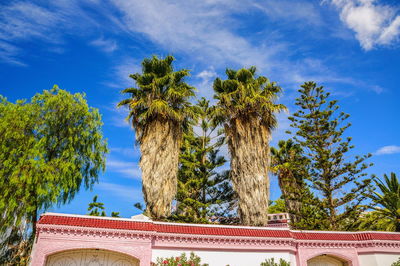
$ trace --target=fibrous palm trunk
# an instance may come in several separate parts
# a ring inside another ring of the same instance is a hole
[[[278,177],[279,183],[285,202],[286,209],[295,223],[298,219],[297,218],[300,213],[302,205],[301,200],[303,188],[300,184],[297,183],[291,171],[282,169],[280,172]]]
[[[177,176],[179,155],[182,135],[180,126],[173,122],[166,120],[159,119],[153,121],[147,126],[142,135],[140,148],[141,152],[140,166],[142,171],[142,186],[144,197],[146,204],[146,214],[155,219],[160,219],[168,217],[171,212],[171,205],[176,193],[177,187]]]
[[[269,194],[269,182],[268,171],[270,158],[269,151],[270,131],[257,120],[254,116],[246,119],[239,119],[231,120],[229,124],[225,126],[225,131],[228,137],[228,145],[231,156],[231,177],[234,189],[237,193],[239,201],[239,208],[238,210],[242,225],[254,225],[263,226],[267,224],[267,217]]]

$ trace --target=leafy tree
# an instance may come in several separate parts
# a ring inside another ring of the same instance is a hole
[[[274,201],[271,201],[268,208],[268,213],[271,214],[282,213],[286,213],[287,211],[285,201],[281,198],[278,199]]]
[[[88,215],[95,216],[106,216],[105,210],[104,203],[98,202],[97,201],[98,196],[96,195],[95,195],[91,203],[89,203],[88,210],[89,211]]]
[[[187,84],[184,80],[190,73],[186,69],[174,71],[172,63],[175,59],[170,55],[161,60],[154,56],[150,59],[144,59],[142,63],[142,73],[129,75],[136,82],[137,88],[127,88],[121,92],[131,95],[128,99],[121,101],[117,106],[127,106],[130,112],[128,117],[136,133],[136,139],[140,146],[141,154],[140,165],[142,172],[143,194],[147,207],[146,211],[149,216],[156,219],[167,218],[170,214],[172,201],[175,197],[177,184],[177,176],[180,148],[182,140],[182,131],[189,119],[195,116],[195,110],[189,101],[194,94],[195,89]]]
[[[285,260],[281,258],[279,261],[280,262],[275,262],[275,259],[274,258],[270,258],[270,259],[265,260],[265,262],[263,262],[259,265],[262,266],[290,266],[290,262],[288,262]]]
[[[307,183],[309,176],[308,172],[309,160],[305,156],[301,147],[299,144],[295,144],[293,140],[290,139],[286,141],[282,140],[278,142],[278,148],[271,147],[271,171],[277,175],[284,202],[284,209],[291,215],[290,226],[294,229],[321,229],[320,225],[318,221],[322,214],[316,205],[318,203],[318,199],[313,195]]]
[[[177,257],[163,258],[157,258],[157,263],[152,263],[152,265],[157,266],[208,266],[208,264],[202,264],[201,262],[201,258],[198,256],[194,254],[196,253],[191,252],[189,258],[187,258],[186,253],[182,253],[181,256]]]
[[[392,263],[391,266],[400,266],[400,256],[399,259],[395,262]]]
[[[2,194],[0,201],[0,234],[7,234],[11,228],[19,228],[22,224],[26,224],[25,229],[30,231],[31,238],[35,237],[36,223],[39,213],[56,204],[60,205],[70,202],[83,185],[84,189],[89,189],[97,182],[99,174],[105,167],[105,154],[107,150],[107,146],[101,132],[102,122],[98,110],[88,106],[84,94],[72,94],[55,86],[50,90],[46,90],[40,94],[36,94],[30,101],[20,100],[15,103],[8,102],[5,98],[0,96],[0,190]]]
[[[330,94],[324,91],[323,87],[319,87],[313,82],[306,82],[300,87],[300,97],[296,99],[296,104],[300,109],[290,117],[291,125],[295,130],[294,135],[294,141],[303,148],[305,157],[310,161],[308,170],[313,190],[319,199],[315,204],[322,214],[318,222],[321,229],[330,230],[349,230],[354,228],[359,217],[367,208],[362,204],[371,190],[371,178],[366,178],[365,170],[369,165],[364,162],[372,155],[355,156],[354,160],[350,160],[348,153],[355,147],[350,144],[351,137],[343,138],[345,131],[351,124],[345,122],[349,115],[342,112],[338,113],[339,107],[336,100],[329,100]]]
[[[381,190],[379,194],[376,190],[369,196],[377,206],[373,207],[374,211],[374,216],[376,216],[380,222],[382,226],[386,228],[387,231],[393,231],[400,232],[400,186],[399,181],[395,173],[392,172],[390,176],[384,174],[384,181],[377,179],[375,181],[376,186]]]
[[[394,231],[392,226],[393,224],[391,220],[382,216],[379,212],[375,211],[369,211],[362,213],[358,221],[357,226],[357,230],[364,231],[368,231],[372,230],[377,231]]]
[[[223,217],[228,218],[232,213],[235,205],[234,194],[229,178],[229,171],[218,172],[217,169],[226,163],[226,159],[219,155],[219,150],[224,143],[224,139],[222,130],[218,130],[212,118],[213,111],[214,109],[204,97],[197,104],[199,115],[199,120],[196,129],[190,128],[184,135],[184,139],[181,150],[178,176],[177,207],[172,219],[187,222],[204,223],[208,223],[211,216]]]
[[[231,171],[230,175],[239,200],[238,210],[242,225],[266,225],[269,194],[269,179],[268,175],[270,158],[269,151],[269,145],[272,130],[277,124],[275,113],[286,109],[282,104],[275,104],[278,95],[281,91],[280,87],[263,76],[257,76],[255,66],[248,69],[241,69],[237,71],[230,69],[226,69],[227,80],[216,79],[213,86],[215,93],[214,97],[218,102],[215,110],[216,118],[224,127],[231,159]]]
[[[308,176],[307,166],[308,160],[303,154],[303,150],[299,144],[296,144],[290,139],[286,141],[282,140],[278,143],[279,149],[271,147],[271,166],[272,172],[276,174],[278,178],[279,184],[282,194],[282,196],[285,202],[286,210],[291,214],[294,219],[299,215],[302,205],[301,199],[310,193],[307,186],[306,188],[305,180]]]

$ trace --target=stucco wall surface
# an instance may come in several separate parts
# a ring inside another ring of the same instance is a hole
[[[265,251],[261,252],[231,251],[226,251],[216,250],[212,251],[196,250],[188,250],[182,249],[178,250],[166,249],[152,249],[152,261],[156,262],[158,257],[161,257],[165,258],[173,256],[179,256],[183,253],[186,253],[188,257],[192,251],[201,258],[202,263],[206,263],[212,266],[223,266],[227,265],[232,266],[259,266],[261,262],[265,261],[265,259],[271,258],[275,258],[275,261],[279,261],[280,258],[291,262],[291,266],[296,266],[296,260],[295,255],[288,252]]]
[[[360,265],[363,266],[391,266],[393,262],[397,261],[400,257],[400,249],[398,254],[390,253],[370,254],[360,254],[359,257]]]

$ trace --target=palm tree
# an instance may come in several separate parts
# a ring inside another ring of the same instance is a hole
[[[267,225],[267,214],[269,194],[269,181],[268,174],[270,161],[269,144],[271,137],[271,132],[277,125],[275,113],[285,110],[285,106],[275,103],[277,96],[281,91],[280,87],[263,76],[256,76],[256,67],[251,67],[247,69],[241,69],[237,71],[230,69],[226,69],[227,80],[216,79],[214,83],[215,99],[219,100],[215,110],[217,120],[224,126],[231,158],[231,176],[233,185],[239,200],[238,212],[242,223],[248,225]]]
[[[151,217],[157,219],[168,217],[171,211],[171,203],[176,194],[178,161],[182,137],[182,128],[187,124],[188,120],[195,116],[195,110],[188,100],[194,95],[194,88],[190,86],[183,80],[189,75],[189,71],[185,69],[174,71],[172,64],[174,60],[174,56],[166,56],[163,60],[154,56],[150,59],[144,59],[142,63],[142,73],[137,73],[129,76],[136,82],[137,88],[127,88],[121,92],[130,94],[129,98],[120,102],[117,106],[127,106],[130,111],[128,118],[131,122],[136,134],[136,139],[140,146],[141,154],[140,165],[142,172],[142,179],[144,199],[146,203],[146,213]]]
[[[390,179],[385,173],[384,178],[384,183],[382,180],[378,179],[374,182],[381,191],[381,194],[375,191],[372,195],[368,196],[379,206],[373,207],[373,208],[380,218],[387,221],[387,231],[393,231],[400,232],[400,186],[399,181],[395,173],[391,172]]]
[[[277,175],[282,195],[285,201],[286,210],[293,216],[295,221],[297,216],[300,214],[301,208],[301,200],[305,195],[307,191],[304,180],[307,176],[307,171],[306,167],[307,163],[307,159],[303,155],[303,151],[300,145],[293,142],[294,141],[290,139],[286,141],[284,140],[279,141],[278,146],[279,149],[271,147],[271,171]]]

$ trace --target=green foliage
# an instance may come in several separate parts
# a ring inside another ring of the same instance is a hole
[[[394,231],[393,226],[393,224],[391,220],[382,216],[380,212],[374,211],[370,211],[363,213],[360,217],[357,224],[357,230],[364,231],[371,231],[369,230],[378,231]]]
[[[310,162],[309,159],[305,156],[302,148],[299,144],[295,144],[293,140],[291,139],[285,141],[283,140],[279,141],[278,148],[271,147],[271,171],[278,176],[279,185],[282,192],[281,198],[285,201],[282,201],[283,207],[281,208],[282,212],[287,212],[291,215],[290,227],[294,229],[322,229],[318,220],[324,215],[316,206],[317,199],[311,192],[307,182],[310,179],[308,171]]]
[[[137,88],[127,88],[121,92],[131,95],[130,97],[120,102],[117,107],[126,106],[129,108],[130,112],[128,117],[136,131],[137,140],[140,144],[143,135],[146,131],[152,120],[170,120],[185,126],[190,118],[195,117],[195,111],[188,99],[193,97],[195,88],[188,85],[185,81],[185,77],[189,76],[189,71],[185,69],[174,71],[172,64],[174,60],[174,56],[167,56],[163,59],[153,56],[151,59],[147,58],[142,61],[142,73],[131,74],[130,77],[136,82]]]
[[[351,125],[345,121],[350,116],[342,112],[338,113],[339,107],[336,100],[329,100],[330,94],[325,92],[322,87],[317,87],[315,82],[306,82],[299,91],[301,96],[296,99],[296,104],[300,109],[289,118],[292,122],[291,126],[295,129],[293,140],[303,148],[305,157],[309,160],[308,169],[310,184],[313,192],[318,196],[318,200],[312,203],[313,208],[317,209],[320,217],[315,217],[319,229],[330,230],[350,230],[355,229],[357,220],[367,207],[362,204],[372,189],[370,178],[366,178],[364,171],[369,165],[364,162],[372,155],[357,156],[350,161],[348,154],[354,147],[351,143],[351,137],[343,137],[345,130]]]
[[[98,202],[97,201],[98,196],[96,195],[95,195],[92,202],[90,204],[89,202],[88,211],[89,211],[88,215],[95,216],[106,216],[105,210],[104,203]]]
[[[265,225],[267,221],[267,213],[269,194],[269,180],[268,176],[269,166],[269,144],[271,137],[271,132],[277,125],[276,113],[286,109],[283,105],[275,103],[282,89],[274,82],[270,82],[266,77],[257,75],[255,67],[241,69],[237,71],[230,69],[226,70],[227,79],[223,81],[219,78],[215,79],[213,86],[217,103],[214,112],[216,122],[223,125],[231,158],[230,164],[231,168],[230,176],[238,198],[238,213],[240,217],[241,223],[248,225]]]
[[[229,178],[229,172],[225,171],[217,172],[217,169],[226,163],[226,159],[222,156],[218,155],[220,149],[224,142],[223,132],[217,128],[213,121],[212,116],[214,109],[204,97],[197,103],[199,120],[196,125],[196,129],[190,128],[184,135],[184,139],[181,150],[178,177],[178,189],[176,197],[177,203],[177,209],[171,219],[185,222],[204,223],[208,223],[211,216],[215,216],[228,218],[232,212],[235,204],[234,195]]]
[[[177,257],[163,258],[157,258],[157,263],[152,263],[152,265],[157,266],[208,266],[208,264],[202,264],[201,262],[201,258],[193,253],[192,251],[189,258],[187,258],[186,254],[182,252],[181,256]]]
[[[144,211],[144,207],[142,203],[138,202],[133,205],[136,209],[137,209],[141,211]]]
[[[280,198],[276,200],[271,202],[269,205],[268,212],[270,214],[282,213],[286,213],[287,211],[285,204],[285,201],[282,199]]]
[[[30,102],[24,101],[18,101],[14,104],[9,102],[4,98],[0,98],[0,189],[2,193],[0,200],[0,212],[2,216],[0,227],[1,233],[11,226],[18,226],[24,219],[29,225],[36,222],[39,211],[43,211],[55,204],[61,205],[71,201],[82,186],[87,189],[97,182],[99,174],[105,167],[105,154],[107,150],[106,142],[103,138],[101,130],[102,124],[100,115],[97,109],[91,108],[86,104],[85,95],[77,93],[72,94],[55,86],[52,90],[46,90],[34,96]]]
[[[112,212],[111,215],[111,217],[114,217],[119,218],[120,217],[120,213],[118,212]]]
[[[381,190],[379,194],[376,190],[369,196],[377,206],[371,207],[375,210],[373,213],[375,217],[379,219],[380,223],[380,226],[386,229],[386,231],[393,231],[400,232],[400,186],[399,181],[395,173],[391,173],[390,177],[385,174],[383,180],[377,179],[375,181],[376,186]]]
[[[107,150],[107,146],[101,132],[102,122],[98,110],[88,106],[84,94],[72,94],[55,86],[50,90],[46,90],[40,94],[36,94],[30,101],[19,100],[15,103],[8,102],[6,98],[0,96],[0,190],[2,194],[0,198],[0,233],[2,240],[8,241],[7,246],[12,246],[16,235],[20,237],[20,243],[27,243],[27,248],[30,248],[31,241],[35,234],[35,226],[39,213],[56,204],[60,205],[70,202],[81,188],[90,189],[97,182],[99,173],[105,169],[105,154]],[[21,227],[25,233],[21,234],[15,234]]]
[[[392,263],[391,266],[400,266],[400,256],[399,259],[395,262]]]
[[[106,213],[104,205],[104,203],[98,202],[97,201],[98,197],[99,196],[95,195],[91,203],[88,204],[88,215],[95,216],[107,216]],[[111,212],[111,217],[114,217],[119,218],[119,212]]]
[[[216,119],[220,122],[226,122],[233,119],[242,118],[256,117],[260,120],[262,125],[266,126],[270,130],[277,126],[277,120],[274,114],[287,109],[284,105],[274,103],[282,89],[274,82],[270,82],[269,79],[263,76],[256,76],[256,67],[253,66],[247,69],[244,68],[237,71],[230,69],[226,69],[227,80],[216,79],[213,86],[215,93],[214,98],[219,101],[215,109]]]
[[[270,259],[265,260],[265,262],[263,262],[259,265],[262,266],[290,266],[290,262],[288,262],[285,260],[281,258],[279,261],[280,262],[275,262],[275,259],[274,258],[270,258]]]

